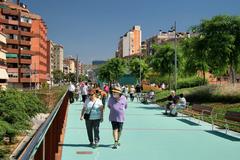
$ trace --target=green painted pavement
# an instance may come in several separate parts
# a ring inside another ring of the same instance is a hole
[[[100,127],[100,144],[99,148],[95,149],[88,147],[88,140],[84,121],[80,121],[80,114],[82,106],[81,102],[76,102],[70,105],[68,112],[67,126],[66,129],[62,155],[62,160],[147,160],[145,159],[152,160],[209,160],[236,160],[240,158],[239,152],[240,144],[240,139],[224,135],[219,132],[212,132],[210,125],[203,122],[199,125],[197,120],[177,117],[168,117],[162,114],[163,111],[156,105],[146,105],[135,102],[129,102],[128,108],[126,112],[126,121],[124,125],[123,134],[121,138],[121,146],[115,150],[111,148],[113,143],[111,125],[108,119],[109,111],[107,107],[106,109],[103,122]]]

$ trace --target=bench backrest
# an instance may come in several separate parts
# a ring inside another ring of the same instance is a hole
[[[227,111],[225,115],[225,119],[235,121],[240,122],[240,112],[228,111]]]
[[[206,114],[211,115],[213,110],[213,108],[211,107],[198,104],[193,104],[192,109],[192,110],[197,112],[202,113],[202,111],[207,111],[209,112],[204,112],[204,114]]]

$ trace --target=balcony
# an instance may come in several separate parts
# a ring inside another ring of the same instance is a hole
[[[7,58],[7,63],[18,63],[18,59],[16,58]]]
[[[30,73],[32,71],[28,68],[21,68],[20,71],[22,73]]]
[[[16,20],[8,20],[8,24],[15,25],[19,25],[18,21]]]
[[[31,64],[31,59],[20,59],[20,63],[23,64]]]
[[[8,19],[7,21],[4,17],[0,17],[0,23],[7,24],[8,23]]]
[[[12,83],[18,83],[18,81],[19,83],[18,78],[13,78],[9,77],[8,82],[9,84],[9,82]]]
[[[8,34],[13,34],[18,35],[19,33],[19,31],[18,30],[8,29],[3,29],[3,33]]]
[[[5,7],[2,11],[2,13],[8,15],[12,15],[17,16],[18,15],[18,11],[17,10],[5,9]]]
[[[18,54],[19,52],[19,50],[18,49],[8,48],[6,49],[8,53],[13,53]]]
[[[18,73],[18,68],[8,68],[7,71],[8,73],[12,72],[10,73]]]
[[[7,44],[14,44],[18,45],[19,43],[19,41],[15,39],[7,39]]]
[[[21,45],[31,46],[31,42],[29,41],[21,40],[20,42],[20,46]]]
[[[18,34],[25,36],[34,37],[34,33],[32,32],[20,31],[20,33]]]
[[[24,22],[20,22],[20,26],[27,27],[31,27],[32,25],[32,24]]]
[[[34,55],[35,52],[31,50],[21,50],[21,54],[25,54]]]
[[[29,83],[31,81],[30,78],[20,78],[20,82],[25,83],[23,82],[28,82]]]

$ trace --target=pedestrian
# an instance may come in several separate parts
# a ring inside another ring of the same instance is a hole
[[[140,84],[137,84],[135,88],[137,97],[137,102],[140,102],[141,94],[141,88]]]
[[[132,85],[129,92],[130,94],[130,98],[133,103],[134,99],[135,89],[133,85]]]
[[[82,84],[80,90],[81,90],[82,100],[82,101],[84,104],[87,98],[88,92],[88,83],[87,82]]]
[[[80,119],[81,120],[85,119],[85,123],[87,131],[88,138],[90,143],[90,146],[94,148],[98,147],[99,141],[100,141],[99,130],[100,122],[104,121],[103,120],[103,105],[101,100],[96,97],[96,93],[92,90],[90,90],[88,94],[89,98],[88,97],[83,106]],[[94,139],[93,136],[93,131],[94,133]]]
[[[73,103],[74,101],[74,97],[75,87],[72,83],[71,81],[70,84],[68,88],[68,93],[70,101],[70,103]]]
[[[124,120],[125,122],[125,111],[127,108],[127,101],[125,96],[123,95],[122,94],[121,89],[120,87],[116,87],[112,89],[113,96],[110,97],[108,102],[108,106],[110,110],[109,120],[111,121],[113,132],[114,144],[112,148],[115,149],[117,149],[118,146],[120,146],[120,139],[122,131]]]

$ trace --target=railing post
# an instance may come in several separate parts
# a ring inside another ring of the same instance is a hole
[[[42,154],[43,152],[42,156],[42,160],[45,160],[45,154],[46,150],[45,145],[45,136],[42,143],[43,149],[43,150]]]

